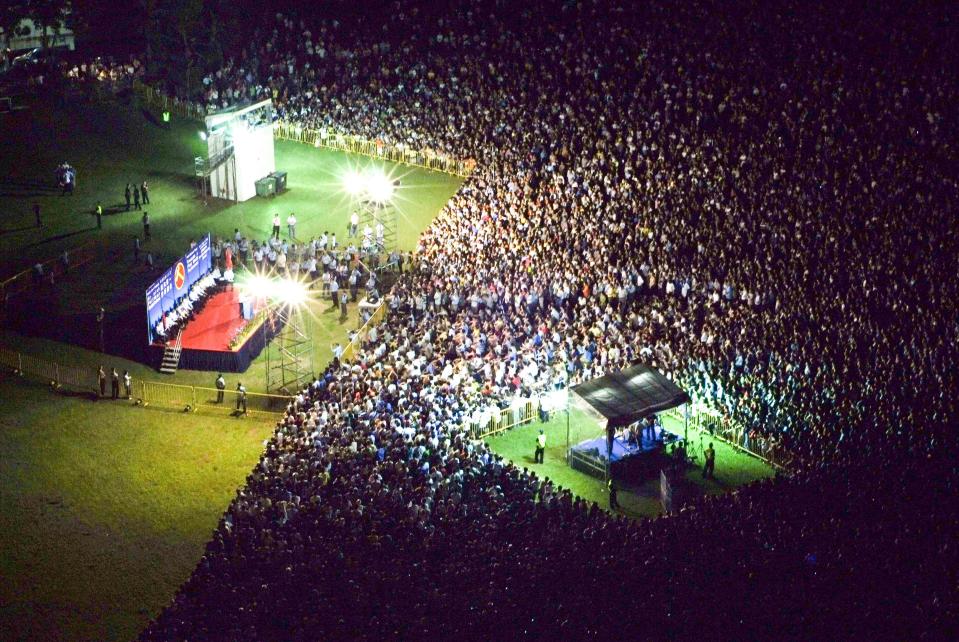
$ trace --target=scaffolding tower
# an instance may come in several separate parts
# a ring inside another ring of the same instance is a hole
[[[295,395],[312,381],[314,371],[313,364],[313,348],[306,317],[302,306],[280,305],[274,309],[275,322],[281,325],[280,333],[268,344],[266,364],[267,375],[266,380],[268,393],[277,393],[287,395]]]
[[[361,200],[360,215],[360,228],[359,232],[361,237],[364,229],[368,226],[374,233],[374,246],[376,242],[376,231],[378,223],[383,226],[383,241],[382,246],[378,248],[379,253],[388,253],[397,248],[398,238],[398,213],[396,207],[390,202],[378,202],[371,199]]]

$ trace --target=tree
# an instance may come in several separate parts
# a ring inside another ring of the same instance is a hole
[[[51,34],[55,34],[70,25],[72,19],[71,0],[21,0],[6,3],[0,14],[0,26],[6,34],[16,35],[21,28],[21,23],[25,18],[31,21],[41,37],[41,48],[48,48],[51,44]]]

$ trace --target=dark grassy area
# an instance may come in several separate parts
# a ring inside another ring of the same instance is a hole
[[[178,586],[189,576],[222,513],[252,467],[272,429],[271,421],[248,418],[226,421],[186,414],[133,407],[124,402],[92,401],[55,394],[40,386],[7,377],[0,379],[0,591],[0,628],[4,639],[67,640],[131,639],[166,604]]]
[[[3,373],[0,384],[0,639],[131,639],[164,606],[195,565],[220,516],[255,463],[273,427],[270,420],[229,419],[132,407],[125,403],[66,396]],[[52,99],[39,101],[29,110],[0,116],[0,278],[92,241],[103,242],[101,260],[15,302],[6,327],[0,331],[0,345],[63,364],[115,367],[141,379],[210,386],[216,373],[181,371],[171,377],[160,375],[140,359],[146,339],[144,289],[166,266],[186,250],[190,240],[206,232],[231,236],[234,228],[261,239],[268,235],[273,211],[298,214],[298,236],[305,239],[329,229],[344,241],[351,204],[341,187],[341,174],[374,161],[292,143],[277,143],[277,168],[289,172],[289,191],[270,200],[256,199],[236,206],[204,205],[193,196],[193,156],[203,151],[196,122],[176,121],[165,128],[132,105],[86,103],[72,98],[61,104]],[[408,250],[462,181],[437,173],[382,164],[382,171],[403,180],[397,203],[400,214],[399,246]],[[121,211],[125,183],[150,182],[153,240],[143,245],[156,256],[157,270],[151,273],[132,259],[133,237],[143,232],[139,213]],[[358,319],[354,308],[346,322],[324,302],[312,304],[311,324],[317,368],[329,362],[331,342],[342,341]],[[54,187],[54,168],[66,160],[79,171],[76,195],[61,197]],[[240,376],[250,391],[263,390],[265,375],[262,355],[244,375],[228,375],[229,388]],[[99,354],[95,312],[106,307],[107,355]],[[99,199],[109,211],[99,231],[92,210]],[[32,203],[40,203],[44,228],[35,228]]]
[[[521,467],[530,469],[541,477],[547,477],[585,499],[596,502],[603,508],[608,508],[608,492],[603,481],[573,469],[566,464],[567,416],[565,412],[552,413],[547,423],[535,421],[530,425],[516,427],[486,440],[493,450]],[[685,477],[691,493],[698,494],[713,494],[726,492],[744,484],[774,475],[774,470],[760,460],[747,455],[720,441],[713,440],[716,456],[715,480],[703,480],[700,467],[688,467]],[[627,489],[619,493],[619,501],[625,514],[632,517],[651,517],[661,514],[659,477],[653,476],[645,481],[630,482]],[[569,421],[570,445],[601,435],[602,430],[594,419],[574,407],[571,412]],[[543,464],[533,464],[535,442],[539,429],[544,429],[547,437],[547,446]],[[683,431],[683,423],[667,416],[663,421],[668,430],[681,435]],[[693,454],[699,455],[700,434],[690,427],[689,436]],[[702,435],[703,448],[710,442],[708,435]]]

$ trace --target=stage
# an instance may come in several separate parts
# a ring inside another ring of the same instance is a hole
[[[655,438],[651,439],[644,435],[641,444],[631,444],[621,438],[614,438],[609,458],[609,468],[617,479],[643,480],[654,476],[670,462],[667,446],[681,443],[682,439],[676,433],[656,427]],[[574,469],[598,478],[604,478],[607,470],[607,445],[606,436],[601,435],[594,438],[583,441],[570,448],[568,455],[568,464]]]
[[[648,438],[646,431],[643,431],[641,444],[630,444],[621,438],[614,438],[609,459],[612,464],[628,457],[653,451],[662,446],[663,442],[670,443],[678,439],[678,436],[657,426],[655,430],[655,435],[653,439]],[[573,451],[605,462],[607,457],[607,440],[603,434],[593,439],[586,440],[572,447]]]
[[[241,315],[239,293],[235,288],[230,287],[212,295],[183,329],[181,337],[182,351],[178,367],[184,369],[223,372],[244,372],[278,331],[280,326],[271,328],[270,322],[248,321]],[[230,347],[235,337],[249,323],[258,323],[262,326],[249,333],[242,344]],[[164,344],[153,344],[154,356],[158,361],[162,358]]]

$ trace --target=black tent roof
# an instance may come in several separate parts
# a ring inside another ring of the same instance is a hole
[[[636,364],[625,369],[584,383],[573,387],[572,391],[592,408],[608,420],[608,426],[615,427],[629,424],[651,414],[663,411],[689,402],[689,395],[657,370],[646,365]]]

